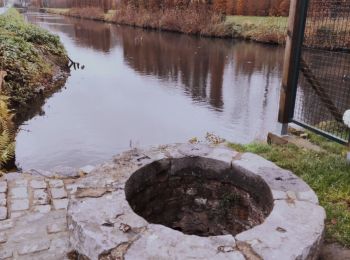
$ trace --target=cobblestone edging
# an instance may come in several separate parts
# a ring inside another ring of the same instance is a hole
[[[13,173],[0,178],[0,259],[67,259],[67,253],[74,251],[91,259],[176,259],[186,259],[192,257],[199,259],[260,259],[316,259],[323,239],[325,212],[319,205],[315,193],[300,179],[258,156],[251,154],[240,154],[226,148],[187,144],[165,146],[144,150],[132,150],[117,156],[111,161],[92,169],[90,166],[85,170],[86,176],[80,172],[58,176],[47,172]],[[227,162],[237,169],[241,169],[266,181],[272,191],[275,207],[263,224],[234,236],[201,237],[186,235],[163,226],[150,224],[133,212],[125,199],[124,188],[125,183],[132,173],[151,162],[165,158],[179,158],[188,156],[200,156]]]

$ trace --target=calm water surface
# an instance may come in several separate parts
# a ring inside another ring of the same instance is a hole
[[[216,39],[206,39],[178,34],[150,31],[58,16],[49,14],[29,13],[26,16],[29,21],[49,30],[60,37],[72,59],[86,65],[84,70],[72,71],[64,89],[49,98],[43,108],[45,113],[37,116],[24,123],[17,137],[17,147],[16,154],[18,165],[24,168],[50,169],[59,166],[79,167],[89,164],[94,164],[110,159],[112,155],[129,148],[130,144],[141,147],[151,145],[188,141],[192,137],[203,138],[208,131],[233,142],[247,143],[257,139],[265,139],[267,132],[276,129],[280,85],[282,69],[283,48],[239,41]]]

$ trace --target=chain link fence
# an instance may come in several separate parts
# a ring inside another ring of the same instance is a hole
[[[350,137],[349,128],[344,124],[342,119],[344,112],[350,108],[350,0],[310,0],[308,4],[303,43],[301,49],[301,55],[299,64],[299,76],[296,91],[293,122],[315,131],[341,143],[349,143]]]

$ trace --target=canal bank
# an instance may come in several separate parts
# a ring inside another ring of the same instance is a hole
[[[247,16],[228,16],[224,17],[220,15],[213,15],[208,21],[204,22],[201,20],[208,20],[197,16],[197,20],[193,18],[193,14],[197,11],[189,10],[185,12],[180,11],[165,13],[150,13],[144,10],[135,11],[127,10],[109,10],[104,13],[102,9],[96,8],[44,8],[40,10],[49,13],[56,14],[78,18],[105,22],[143,28],[197,35],[207,37],[230,38],[247,40],[262,43],[283,45],[285,41],[287,21],[288,17],[269,17]]]
[[[46,97],[47,97],[63,86],[69,74],[68,66],[68,57],[62,44],[60,43],[59,38],[36,26],[25,22],[24,18],[14,9],[10,9],[0,16],[0,69],[3,81],[1,86],[2,104],[2,119],[6,121],[6,127],[2,126],[2,137],[6,136],[7,143],[11,142],[11,147],[14,146],[9,139],[13,140],[15,134],[18,128],[24,121],[29,119],[39,112]],[[3,167],[12,156],[13,148],[0,147],[2,155],[1,164]]]

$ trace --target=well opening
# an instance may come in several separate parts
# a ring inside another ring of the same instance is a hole
[[[241,169],[233,168],[227,163],[213,159],[198,157],[190,157],[177,159],[165,159],[157,161],[145,166],[132,174],[125,186],[126,198],[134,212],[151,223],[163,225],[190,235],[207,236],[213,236],[230,234],[235,235],[263,222],[273,208],[273,201],[271,191],[268,186],[261,178]]]

